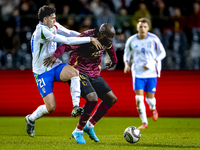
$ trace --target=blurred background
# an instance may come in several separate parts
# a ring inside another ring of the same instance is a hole
[[[162,42],[166,51],[166,57],[162,62],[162,76],[158,80],[158,84],[156,96],[157,100],[157,107],[160,116],[200,117],[200,94],[199,94],[200,84],[200,0],[189,0],[185,1],[181,0],[0,0],[0,116],[5,115],[26,115],[30,113],[43,103],[42,99],[39,93],[32,73],[30,40],[33,32],[38,22],[37,13],[39,8],[44,5],[48,5],[56,8],[57,21],[66,28],[80,32],[93,28],[99,27],[103,23],[107,22],[114,26],[116,30],[116,35],[113,42],[118,58],[118,62],[115,68],[109,72],[102,71],[101,75],[110,86],[118,98],[118,102],[107,115],[110,116],[138,116],[134,99],[134,93],[132,89],[132,81],[131,74],[124,74],[123,69],[124,65],[123,60],[123,53],[126,40],[132,35],[136,33],[136,23],[138,18],[142,17],[146,17],[150,19],[152,23],[150,32],[156,34]],[[72,107],[70,95],[70,90],[67,84],[59,83],[55,85],[54,91],[57,102],[57,109],[52,115],[70,115]],[[102,70],[105,70],[104,61],[109,59],[106,53],[102,57]],[[68,62],[68,54],[65,53],[59,57],[66,63]],[[81,101],[82,106],[85,101]]]
[[[183,0],[72,0],[10,0],[0,0],[0,42],[1,40],[0,49],[0,69],[4,70],[7,69],[18,69],[22,70],[27,69],[31,69],[31,62],[30,39],[33,32],[38,22],[37,13],[39,8],[44,5],[48,5],[57,9],[57,21],[67,28],[81,32],[85,31],[85,30],[98,27],[103,23],[107,22],[114,26],[117,32],[113,45],[114,45],[119,61],[115,69],[123,69],[123,52],[125,43],[128,37],[137,32],[136,31],[136,22],[139,17],[146,17],[150,19],[152,23],[151,32],[155,33],[161,40],[165,48],[167,55],[163,62],[163,70],[200,70],[200,60],[199,62],[200,54],[200,7],[199,0],[181,1]],[[68,55],[64,54],[61,58],[64,62],[68,62]],[[103,62],[106,57],[106,53],[102,58]],[[104,63],[102,63],[102,69],[104,69]]]

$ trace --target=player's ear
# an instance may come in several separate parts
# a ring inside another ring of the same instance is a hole
[[[43,19],[43,23],[47,21],[47,17],[44,17]]]

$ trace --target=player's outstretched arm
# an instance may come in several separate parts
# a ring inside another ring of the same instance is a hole
[[[102,49],[102,45],[101,44],[97,39],[98,38],[90,37],[67,37],[57,34],[54,35],[54,34],[49,31],[45,26],[44,28],[43,26],[42,31],[44,37],[43,38],[50,41],[58,42],[69,45],[76,45],[90,43],[94,44],[97,49]]]

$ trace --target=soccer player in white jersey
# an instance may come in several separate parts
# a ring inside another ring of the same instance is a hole
[[[137,29],[138,33],[133,35],[127,40],[124,52],[124,56],[123,58],[125,66],[124,69],[124,73],[128,73],[131,69],[132,73],[133,81],[133,86],[136,96],[135,96],[137,108],[140,117],[142,122],[142,125],[137,128],[142,129],[148,128],[148,124],[145,105],[144,102],[144,92],[146,92],[146,100],[149,105],[150,109],[152,113],[152,118],[155,122],[158,118],[158,113],[156,107],[156,101],[155,96],[157,81],[157,77],[160,77],[161,67],[161,60],[165,58],[166,54],[165,50],[161,42],[158,37],[154,34],[148,32],[150,27],[150,22],[148,19],[144,18],[140,18],[138,21],[137,25]],[[131,68],[129,67],[131,57],[133,58],[133,62]]]
[[[39,119],[45,115],[53,112],[56,107],[56,103],[55,98],[53,92],[53,86],[54,82],[65,82],[71,80],[70,90],[71,90],[72,101],[73,105],[73,109],[71,115],[74,117],[83,113],[83,108],[79,107],[80,97],[80,86],[79,71],[69,65],[61,63],[61,60],[57,59],[56,63],[49,67],[45,67],[43,64],[43,60],[48,57],[52,55],[55,51],[57,47],[57,42],[59,42],[70,45],[89,43],[91,42],[98,48],[102,47],[100,43],[97,39],[88,37],[77,37],[80,33],[66,29],[58,23],[56,21],[56,9],[45,5],[39,9],[38,13],[39,23],[36,27],[36,29],[33,34],[31,39],[31,43],[32,57],[33,57],[32,62],[33,71],[38,88],[41,95],[45,104],[40,106],[31,114],[26,116],[25,118],[27,125],[26,131],[30,137],[34,137],[35,133],[34,128],[35,124],[35,120]],[[63,35],[56,34],[58,33]]]

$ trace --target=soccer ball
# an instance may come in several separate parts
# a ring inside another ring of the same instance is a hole
[[[140,140],[141,134],[140,130],[138,128],[134,126],[129,126],[131,127],[127,127],[124,132],[124,137],[127,142],[132,143],[136,143]]]

